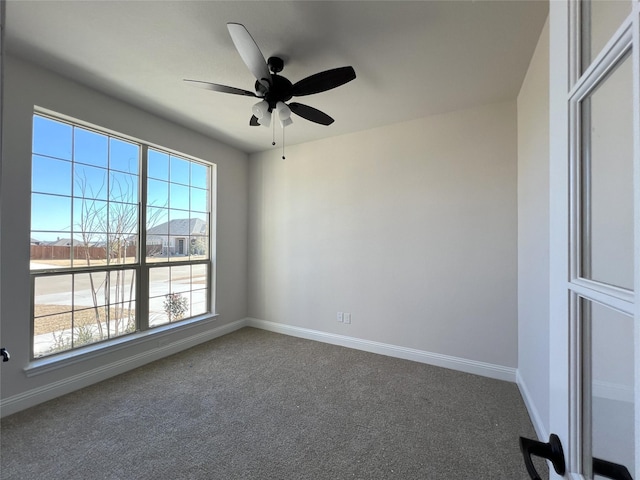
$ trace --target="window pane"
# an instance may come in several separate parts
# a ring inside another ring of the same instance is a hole
[[[209,234],[207,221],[208,215],[206,214],[192,214],[191,221],[192,228],[191,226],[190,247],[191,245],[190,251],[191,257],[200,259],[209,257],[209,240],[208,236]]]
[[[148,262],[166,262],[168,254],[168,246],[169,240],[167,235],[163,236],[159,235],[155,235],[152,237],[147,237],[147,243],[146,247],[147,251],[146,257]]]
[[[34,356],[40,356],[66,350],[104,339],[108,338],[108,333],[105,329],[106,315],[107,310],[104,306],[105,294],[104,286],[106,278],[103,273],[73,275],[73,288],[72,285],[72,276],[68,274],[40,277],[35,278],[34,318]],[[93,278],[94,284],[90,285]]]
[[[195,162],[191,162],[191,181],[190,185],[193,187],[196,187],[204,189],[208,188],[208,172],[209,168],[206,166]]]
[[[72,158],[72,129],[71,125],[46,118],[40,116],[34,115],[33,124],[33,141],[32,146],[33,152],[48,156],[69,160]]]
[[[108,241],[109,251],[108,262],[110,265],[119,264],[131,264],[137,262],[137,238],[135,235],[125,234],[119,235],[110,235]]]
[[[191,295],[192,299],[191,310],[191,316],[201,315],[208,312],[207,303],[207,299],[208,289],[201,289],[199,290],[194,290]]]
[[[190,207],[192,211],[206,212],[208,211],[207,192],[208,191],[196,188],[191,188],[190,191],[191,196],[191,200]]]
[[[635,479],[634,388],[634,334],[633,317],[588,300],[581,299],[582,332],[584,336],[583,347],[584,396],[583,400],[584,432],[584,444],[590,446],[590,451],[585,452],[586,467],[590,471],[591,456],[626,466]]]
[[[34,155],[32,161],[32,192],[48,193],[71,196],[71,162]]]
[[[68,244],[68,232],[43,232],[33,231],[32,234],[30,249],[30,268],[33,270],[71,267],[71,250],[68,245],[64,246],[56,245],[57,243]],[[61,238],[67,240],[60,240]]]
[[[116,270],[109,273],[109,301],[113,303],[132,303],[136,297],[136,274],[135,270]]]
[[[42,194],[32,194],[31,225],[31,230],[63,232],[70,232],[71,228],[71,198],[67,197]]]
[[[147,212],[147,230],[149,234],[168,233],[168,220],[169,210],[165,208],[148,207]]]
[[[106,168],[108,166],[107,162],[108,156],[108,147],[107,136],[76,127],[74,130],[74,161],[85,164],[93,165]]]
[[[183,261],[185,256],[189,254],[188,251],[188,237],[180,236],[169,236],[169,248],[168,246],[169,253],[169,260],[174,261]]]
[[[109,165],[111,169],[138,175],[138,171],[139,157],[140,149],[138,145],[113,138],[109,138],[110,152],[110,163]]]
[[[107,293],[107,272],[93,272],[89,273],[75,274],[73,287],[74,295],[74,310],[89,308],[95,308],[108,304]]]
[[[150,308],[149,315],[149,327],[155,327],[167,324],[169,323],[169,318],[165,312],[163,306],[165,297],[158,297],[154,298],[151,298],[149,304]]]
[[[208,213],[192,212],[190,217],[192,224],[191,233],[194,234],[208,235]]]
[[[129,303],[110,304],[109,308],[109,338],[112,338],[134,332],[136,331],[135,316],[135,302]]]
[[[79,164],[74,164],[74,196],[77,197],[107,200],[107,170],[102,168],[93,167]]]
[[[631,58],[628,54],[625,60],[582,102],[583,146],[582,158],[581,199],[582,210],[581,221],[581,277],[624,288],[633,289],[634,243],[633,222],[633,102],[632,65]]]
[[[209,244],[207,236],[190,236],[190,243],[191,247],[190,251],[190,255],[192,259],[197,259],[201,260],[209,257]]]
[[[189,210],[189,187],[172,183],[170,185],[170,207],[173,209]]]
[[[151,178],[169,181],[169,155],[152,149],[148,149],[148,171],[147,175]]]
[[[36,317],[72,311],[72,275],[68,274],[62,275],[57,275],[40,277],[36,277],[34,286],[35,290],[34,295],[34,316]]]
[[[76,348],[103,340],[108,339],[107,324],[107,309],[104,305],[99,307],[79,309],[74,310],[73,317],[72,346]]]
[[[166,295],[163,302],[163,310],[170,322],[182,320],[191,316],[190,311],[190,297],[189,293],[185,293],[173,292],[173,293]]]
[[[171,156],[170,163],[171,168],[170,173],[170,181],[173,183],[178,183],[186,185],[189,185],[190,161],[185,160],[177,157]]]
[[[169,183],[167,182],[157,180],[149,179],[147,185],[147,203],[149,206],[162,207],[168,207],[169,203]]]
[[[68,232],[62,232],[40,231],[35,231],[35,230],[31,232],[32,237],[31,240],[32,245],[47,245],[54,241],[56,241],[60,236],[64,235],[68,235]]]
[[[108,333],[109,338],[111,338],[136,331],[135,314],[136,305],[135,301],[136,283],[135,269],[110,272],[109,283]]]
[[[185,211],[177,210],[170,210],[169,216],[170,214],[169,230],[168,234],[173,235],[188,236],[190,232],[190,224],[189,213]]]
[[[191,290],[191,269],[190,265],[183,265],[181,266],[177,266],[171,267],[171,286],[170,288],[172,293],[181,292],[187,292]]]
[[[72,312],[34,318],[33,356],[36,358],[71,349],[72,316]]]
[[[208,277],[207,273],[208,269],[207,265],[203,264],[192,265],[192,284],[194,289],[203,288],[207,285]]]
[[[167,262],[167,251],[168,237],[156,237],[152,240],[147,242],[147,252],[146,261],[149,263],[154,263]]]
[[[109,199],[114,201],[138,204],[139,195],[138,194],[138,176],[118,172],[110,172],[109,185]]]
[[[109,216],[108,231],[111,235],[120,236],[124,234],[134,234],[138,232],[138,205],[125,203],[110,202],[109,207]]]
[[[149,269],[149,287],[150,297],[156,297],[163,296],[170,293],[170,272],[169,267],[157,267]]]
[[[106,233],[101,233],[85,232],[73,238],[73,266],[80,268],[90,266],[106,265],[107,261],[107,246],[106,241],[107,237]]]
[[[167,296],[170,292],[170,269],[167,267],[162,267],[158,268],[150,268],[149,273],[149,325],[152,327],[169,323],[169,318],[166,313],[164,307],[164,302]]]
[[[168,209],[149,207],[147,210],[147,226],[146,257],[148,262],[166,261],[168,240]]]
[[[95,242],[94,236],[84,235],[82,233],[95,232],[101,232],[106,233],[107,229],[107,225],[108,203],[100,200],[80,198],[75,198],[73,202],[73,228],[75,237],[82,237],[89,244]]]

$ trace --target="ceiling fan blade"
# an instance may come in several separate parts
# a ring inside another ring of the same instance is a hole
[[[194,86],[201,88],[218,92],[240,95],[246,96],[257,97],[257,96],[254,92],[233,87],[213,83],[194,80],[184,79],[184,81]]]
[[[333,123],[334,119],[328,115],[321,111],[309,106],[295,102],[289,104],[290,110],[294,113],[310,121],[323,125],[329,125]]]
[[[341,67],[321,72],[305,78],[294,84],[292,92],[293,96],[303,96],[323,92],[340,86],[356,78],[356,74],[352,66]]]
[[[243,61],[259,83],[269,88],[271,84],[271,75],[266,61],[255,41],[246,28],[242,24],[234,23],[227,23],[228,30],[235,46]]]
[[[254,115],[252,115],[252,116],[249,123],[250,126],[260,126],[260,124],[258,122],[258,118]]]

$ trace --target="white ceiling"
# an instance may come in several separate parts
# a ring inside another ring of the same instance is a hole
[[[226,22],[241,22],[250,31],[265,57],[278,54],[287,61],[282,75],[295,82],[316,72],[352,64],[358,78],[336,89],[298,99],[335,117],[335,124],[325,127],[294,116],[294,124],[286,129],[287,144],[295,144],[516,97],[547,14],[547,1],[512,0],[393,1],[81,1],[8,1],[6,11],[6,50],[148,111],[170,119],[250,153],[271,148],[271,128],[248,126],[251,108],[256,99],[198,89],[181,82],[186,77],[252,90],[255,81],[236,51],[227,30]]]

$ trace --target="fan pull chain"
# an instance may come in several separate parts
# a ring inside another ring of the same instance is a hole
[[[275,121],[272,121],[272,146],[274,146],[276,145],[275,138]],[[276,119],[271,119],[274,120]]]
[[[282,142],[282,159],[285,160],[285,127],[283,127],[282,130],[283,139]]]

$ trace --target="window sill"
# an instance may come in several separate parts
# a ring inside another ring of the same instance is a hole
[[[143,332],[139,332],[84,347],[71,351],[33,360],[28,365],[24,370],[27,377],[32,377],[77,364],[124,349],[147,343],[153,347],[159,348],[171,343],[169,336],[177,332],[187,330],[193,327],[211,323],[217,319],[218,314],[208,314],[177,323],[154,328]],[[157,340],[156,345],[151,344],[151,340]]]

